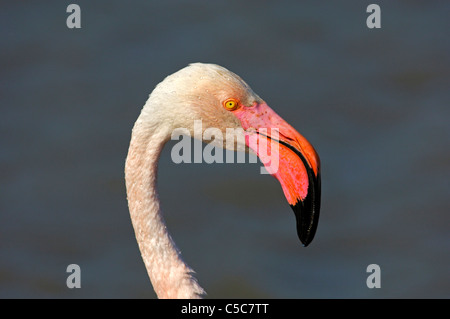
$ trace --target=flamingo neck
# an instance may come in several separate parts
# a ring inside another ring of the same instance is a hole
[[[168,232],[161,211],[156,186],[158,160],[163,147],[170,137],[169,129],[160,127],[156,124],[152,126],[151,121],[143,120],[143,114],[141,114],[134,126],[125,167],[125,176],[129,209],[138,245],[150,279],[158,298],[200,298],[204,292],[192,275],[193,271],[182,259],[180,253]]]

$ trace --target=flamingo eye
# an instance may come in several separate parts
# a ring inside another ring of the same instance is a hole
[[[233,99],[228,99],[224,101],[223,104],[226,109],[230,111],[233,111],[237,109],[239,105],[237,100]]]

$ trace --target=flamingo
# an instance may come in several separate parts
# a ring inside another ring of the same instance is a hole
[[[194,299],[204,297],[205,292],[194,276],[194,272],[183,260],[181,254],[167,230],[161,211],[156,188],[158,159],[165,144],[171,137],[171,133],[177,128],[186,128],[192,133],[194,120],[202,120],[203,128],[216,127],[225,133],[226,128],[240,129],[244,137],[246,150],[257,154],[267,169],[280,183],[286,198],[295,213],[297,234],[302,244],[306,247],[312,240],[316,231],[320,209],[320,159],[313,146],[291,126],[278,115],[237,75],[223,67],[213,64],[193,63],[167,77],[157,85],[150,95],[133,127],[129,149],[125,165],[125,178],[129,210],[136,238],[147,272],[158,298],[190,298]],[[277,143],[277,150],[272,145],[272,150],[279,158],[278,169],[270,171],[268,161],[260,154],[257,145],[263,142]],[[266,128],[276,128],[278,137],[270,134]],[[227,148],[225,139],[221,146]]]

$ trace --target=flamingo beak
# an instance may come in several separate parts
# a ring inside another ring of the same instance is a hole
[[[240,120],[246,136],[246,143],[258,156],[268,172],[276,178],[280,183],[286,198],[295,213],[296,219],[297,234],[301,242],[305,247],[309,245],[313,239],[317,228],[320,210],[321,185],[320,170],[320,159],[312,145],[299,133],[270,108],[266,103],[256,103],[251,107],[244,107],[233,112]]]

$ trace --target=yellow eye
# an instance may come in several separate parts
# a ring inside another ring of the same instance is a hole
[[[237,109],[239,105],[237,100],[233,99],[228,99],[224,101],[223,104],[226,109],[230,111],[233,111]]]

